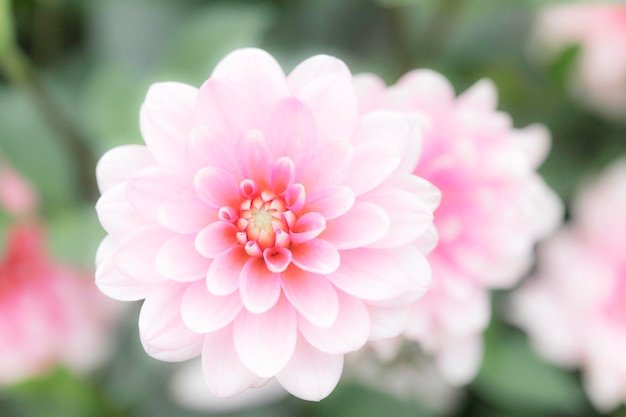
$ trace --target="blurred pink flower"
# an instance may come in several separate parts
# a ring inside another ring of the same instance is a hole
[[[0,206],[9,213],[13,215],[25,215],[34,213],[38,204],[38,198],[28,181],[19,174],[5,161],[0,158]]]
[[[291,394],[314,401],[329,395],[340,377],[344,354],[358,349],[369,339],[398,335],[408,318],[409,304],[427,291],[431,271],[422,252],[434,244],[434,236],[427,233],[440,194],[432,185],[410,173],[419,156],[420,140],[414,123],[403,114],[385,111],[359,116],[351,73],[341,60],[318,55],[301,63],[286,77],[277,62],[263,50],[245,49],[233,52],[221,61],[200,89],[173,82],[152,85],[141,110],[141,129],[146,146],[131,145],[115,148],[101,158],[97,173],[102,196],[97,205],[100,221],[109,235],[102,241],[97,260],[97,283],[104,293],[121,300],[145,299],[139,318],[141,340],[147,352],[160,360],[181,361],[201,354],[207,384],[215,396],[232,396],[275,377]]]
[[[553,57],[568,47],[579,45],[580,50],[571,79],[571,87],[580,100],[586,103],[601,113],[616,118],[626,119],[626,6],[617,4],[601,4],[580,3],[576,4],[563,4],[546,6],[540,11],[532,33],[533,52]]]
[[[452,85],[441,75],[431,70],[416,70],[405,75],[394,85],[388,88],[379,78],[365,73],[355,78],[362,114],[382,108],[407,112],[417,120],[423,132],[422,156],[413,169],[415,174],[426,179],[442,191],[442,201],[435,213],[435,226],[439,235],[439,244],[429,256],[433,274],[433,283],[427,295],[415,305],[405,335],[418,341],[426,352],[433,353],[444,378],[457,386],[469,382],[476,374],[482,358],[482,332],[488,324],[490,313],[488,288],[508,288],[518,281],[531,265],[534,243],[558,226],[561,216],[561,203],[535,171],[548,152],[550,134],[540,125],[514,130],[509,114],[496,111],[497,92],[492,82],[484,79],[456,98]]]
[[[4,256],[0,262],[0,384],[12,384],[44,373],[61,363],[76,371],[86,371],[98,364],[105,353],[105,334],[111,323],[111,307],[108,300],[98,292],[89,274],[55,263],[48,258],[44,248],[44,234],[39,226],[32,224],[15,225],[9,232]]]
[[[598,409],[607,411],[626,401],[626,291],[626,166],[626,160],[622,160],[609,167],[599,180],[583,189],[573,208],[573,222],[539,247],[539,264],[537,272],[513,294],[510,310],[511,319],[527,331],[535,348],[545,358],[558,364],[582,368],[588,395]]]

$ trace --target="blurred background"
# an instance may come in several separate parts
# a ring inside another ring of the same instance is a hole
[[[56,261],[92,271],[95,253],[103,234],[93,207],[98,195],[94,177],[95,162],[107,149],[122,144],[142,142],[138,126],[138,109],[151,82],[174,80],[200,86],[220,59],[236,47],[259,46],[274,54],[287,73],[297,63],[316,53],[335,55],[346,62],[353,73],[375,72],[391,84],[412,68],[431,68],[444,74],[460,93],[485,76],[495,82],[499,92],[499,109],[512,115],[516,128],[539,122],[549,127],[553,139],[552,150],[539,172],[568,206],[582,181],[626,153],[626,110],[608,110],[572,87],[571,76],[580,47],[571,45],[552,52],[543,49],[533,32],[538,11],[548,3],[537,0],[285,0],[265,1],[153,0],[0,0],[0,158],[24,176],[40,196],[39,217],[45,231],[48,250]],[[477,378],[465,388],[441,387],[438,401],[427,401],[416,391],[430,392],[438,386],[420,377],[413,394],[355,376],[348,370],[333,395],[316,404],[272,392],[244,403],[213,404],[205,399],[182,398],[172,386],[180,367],[152,359],[142,350],[136,330],[138,302],[118,314],[115,328],[108,336],[108,358],[95,369],[83,375],[59,366],[31,378],[0,388],[0,417],[63,416],[152,417],[237,416],[352,417],[383,416],[599,416],[585,397],[580,375],[545,363],[535,355],[521,331],[505,323],[499,314],[504,292],[492,296],[494,316],[485,337],[485,358]],[[389,370],[390,380],[404,381],[412,376],[401,368],[427,366],[418,362],[394,364]],[[4,211],[0,216],[0,232],[3,237],[15,219]],[[624,406],[612,412],[612,416],[626,416]]]

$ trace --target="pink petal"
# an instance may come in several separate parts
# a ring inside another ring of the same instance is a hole
[[[353,205],[355,201],[355,196],[350,188],[343,186],[331,186],[317,189],[306,198],[306,210],[312,212],[316,212],[320,214],[327,220],[333,219],[342,215],[348,211]]]
[[[290,236],[292,243],[296,244],[309,241],[320,235],[326,229],[326,220],[319,213],[309,212],[298,218],[294,226],[290,232]]]
[[[274,306],[277,302],[281,293],[280,278],[278,273],[270,272],[261,258],[250,258],[246,263],[241,271],[239,288],[242,302],[246,309],[252,313],[264,313]]]
[[[318,401],[329,395],[335,388],[340,378],[343,367],[343,355],[332,355],[321,352],[310,345],[305,339],[300,336],[297,341],[295,350],[292,357],[283,370],[278,373],[277,378],[283,387],[292,394],[300,398],[311,401]]]
[[[391,222],[386,236],[368,246],[371,247],[380,248],[401,246],[415,242],[426,231],[433,221],[433,213],[418,197],[402,190],[383,187],[371,191],[361,199],[376,204],[386,212]]]
[[[348,174],[353,156],[353,147],[349,141],[338,139],[321,144],[313,153],[309,159],[296,167],[297,172],[296,179],[304,185],[307,190],[314,190],[323,187],[333,186],[341,184]]]
[[[243,266],[250,258],[241,247],[235,247],[215,257],[212,262],[209,268],[206,281],[207,289],[215,295],[226,295],[236,291],[239,287],[239,279]]]
[[[200,254],[208,258],[213,259],[234,246],[238,244],[236,237],[237,230],[233,224],[222,221],[217,221],[208,225],[197,234],[195,242],[196,248]]]
[[[338,269],[334,273],[327,275],[328,279],[339,288],[353,296],[368,300],[380,300],[394,297],[404,293],[410,286],[410,281],[405,274],[401,261],[395,256],[393,250],[388,251],[372,249],[357,249],[353,250],[346,250],[341,252],[341,263]]]
[[[284,272],[292,261],[292,254],[290,250],[286,248],[277,247],[275,248],[266,248],[263,252],[263,259],[264,259],[266,268],[270,271],[276,273]]]
[[[232,322],[241,310],[242,305],[239,294],[235,293],[224,296],[215,296],[207,291],[204,281],[197,281],[190,284],[187,288],[183,296],[181,303],[181,316],[186,326],[193,331],[197,333],[211,333],[226,326]]]
[[[233,343],[233,336],[232,327],[229,326],[207,335],[202,353],[202,366],[205,379],[210,392],[217,397],[222,398],[234,396],[242,392],[253,385],[259,378],[247,368],[241,361],[237,355]]]
[[[251,179],[255,181],[265,181],[269,176],[272,159],[272,155],[270,150],[262,133],[257,130],[253,130],[246,133],[237,144],[236,152],[240,168],[245,178]]]
[[[293,257],[292,261],[295,265],[304,270],[316,274],[328,274],[336,271],[340,263],[340,256],[339,252],[334,245],[329,242],[322,239],[314,239],[292,247],[291,250]]]
[[[195,102],[198,92],[197,88],[180,83],[168,82],[153,84],[148,91],[146,98],[141,108],[140,117],[140,127],[143,138],[155,160],[164,164],[183,164],[187,161],[186,142],[188,134],[195,124],[193,118]]]
[[[301,210],[306,200],[306,193],[303,184],[296,183],[289,186],[284,193],[283,198],[284,198],[286,207],[294,213],[298,214]]]
[[[241,173],[239,169],[239,165],[235,151],[237,142],[225,140],[222,135],[206,126],[197,126],[190,133],[187,145],[187,150],[189,158],[193,167],[196,171],[206,167],[212,167],[225,170],[238,180],[241,180]]]
[[[543,125],[538,124],[534,124],[522,129],[517,129],[510,132],[510,141],[525,155],[526,155],[532,168],[534,169],[538,168],[545,159],[550,151],[551,139],[549,130]]]
[[[491,80],[484,78],[477,82],[468,89],[459,95],[456,102],[457,106],[464,107],[473,111],[480,112],[492,112],[496,110],[497,104],[497,90],[495,84]]]
[[[379,77],[370,73],[362,73],[353,76],[353,83],[356,91],[360,109],[360,113],[364,114],[373,110],[377,110],[382,97],[387,88],[385,82]]]
[[[310,154],[314,147],[316,138],[316,124],[312,114],[306,104],[292,97],[281,99],[273,105],[272,109],[267,118],[264,130],[267,137],[267,142],[272,152],[274,158],[284,157],[288,157],[297,164],[301,160],[303,156]]]
[[[95,282],[101,292],[112,298],[123,301],[135,301],[145,298],[153,288],[153,284],[134,280],[119,271],[115,266],[111,255],[114,248],[114,243],[110,237],[106,237],[99,246],[97,256],[98,260],[95,275]],[[106,251],[106,255],[102,254]]]
[[[262,50],[254,48],[246,48],[236,50],[221,60],[215,68],[211,76],[212,78],[225,79],[236,82],[252,95],[265,112],[276,100],[289,94],[287,87],[285,75],[277,61],[269,54]]]
[[[112,149],[105,153],[98,162],[96,169],[96,175],[100,192],[103,194],[110,189],[117,185],[127,181],[130,177],[143,168],[147,167],[156,163],[147,147],[140,145],[124,145]]]
[[[317,79],[330,76],[341,76],[351,78],[352,76],[350,71],[343,61],[331,56],[325,55],[318,55],[307,59],[296,66],[289,75],[287,79],[290,92],[295,95],[309,84]]]
[[[338,300],[336,292],[333,285],[323,276],[311,273],[293,267],[281,274],[282,282],[282,287],[286,297],[296,310],[312,323],[319,327],[326,328],[330,327],[337,318],[338,310]]]
[[[249,92],[245,90],[238,84],[227,80],[210,78],[200,88],[195,109],[195,120],[198,125],[205,125],[217,131],[225,142],[235,143],[246,131],[259,128],[261,124],[261,110],[254,96]]]
[[[286,191],[289,185],[292,184],[295,178],[295,166],[292,160],[287,157],[280,157],[272,165],[270,173],[270,186],[273,192],[279,195]]]
[[[416,121],[404,112],[396,112],[383,110],[372,112],[362,116],[359,121],[354,137],[353,143],[358,143],[379,142],[393,145],[399,150],[402,157],[402,161],[398,168],[399,171],[405,173],[413,173],[420,157],[422,148],[422,138]]]
[[[342,290],[336,290],[338,305],[337,317],[331,326],[327,328],[318,327],[302,316],[298,318],[298,327],[302,335],[314,346],[321,351],[332,354],[342,354],[352,352],[361,348],[367,342],[370,332],[370,322],[368,312],[365,305],[362,301],[344,293]]]
[[[172,280],[184,282],[194,281],[205,277],[209,268],[211,261],[198,253],[195,247],[195,236],[190,234],[176,235],[165,243],[157,254],[156,261],[157,270],[164,276]]]
[[[424,179],[415,175],[397,175],[389,179],[385,182],[385,186],[401,189],[420,198],[426,205],[430,211],[434,211],[439,205],[441,201],[441,192],[435,185]]]
[[[351,188],[354,193],[358,196],[368,191],[373,189],[389,177],[398,167],[402,160],[402,156],[398,149],[392,145],[374,142],[370,142],[357,145],[354,149],[354,155],[350,169],[347,176],[342,184]]]
[[[362,247],[377,241],[387,234],[390,226],[390,221],[389,217],[383,209],[376,205],[371,203],[357,201],[350,210],[343,215],[327,222],[326,229],[319,237],[330,242],[339,250]]]
[[[308,106],[316,122],[317,132],[317,141],[325,141],[337,138],[351,138],[356,126],[358,118],[358,105],[351,77],[341,76],[329,76],[316,79],[304,86],[294,95]]]
[[[265,313],[257,314],[243,311],[235,321],[233,327],[234,340],[235,348],[239,357],[246,367],[260,377],[270,377],[274,376],[283,369],[292,356],[295,347],[297,332],[295,311],[285,298],[281,297],[274,307]]]
[[[158,211],[158,215],[159,223],[170,230],[180,233],[197,233],[207,225],[217,220],[217,210],[207,205],[195,196],[190,198],[172,200],[162,203]]]
[[[410,306],[396,307],[394,308],[369,305],[367,307],[370,319],[370,340],[377,340],[389,338],[397,336],[402,333],[405,328],[410,316]]]
[[[225,206],[238,207],[240,202],[239,185],[228,172],[218,168],[210,167],[206,167],[197,172],[194,178],[194,184],[196,192],[202,201],[216,208],[220,208]]]
[[[129,202],[126,196],[126,184],[121,183],[105,191],[96,204],[96,209],[100,223],[104,229],[110,234],[117,237],[121,237],[130,232],[137,229],[150,224],[148,220],[139,214]]]
[[[192,199],[195,195],[191,182],[186,179],[176,168],[168,166],[160,165],[146,168],[140,171],[129,179],[126,192],[128,200],[133,207],[140,213],[147,218],[156,222],[158,221],[158,212],[161,205],[169,201],[183,199]]]
[[[192,332],[184,323],[181,316],[181,300],[187,284],[171,283],[150,294],[143,303],[139,317],[139,328],[142,345],[149,355],[163,361],[181,361],[190,359],[200,354],[205,336]]]
[[[137,230],[125,236],[118,244],[113,255],[113,261],[116,267],[119,271],[136,280],[147,282],[163,281],[165,278],[158,271],[156,267],[156,260],[157,254],[163,245],[175,235],[158,226],[150,225]]]
[[[398,108],[412,108],[427,112],[430,114],[437,114],[448,109],[455,99],[455,94],[454,89],[448,80],[440,74],[431,70],[423,69],[411,71],[405,75],[392,87],[388,91],[391,97],[391,101],[395,103]]]

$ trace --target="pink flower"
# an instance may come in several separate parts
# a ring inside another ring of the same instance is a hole
[[[583,4],[563,4],[544,7],[539,14],[532,35],[535,52],[549,55],[553,57],[568,47],[577,45],[581,47],[571,79],[571,86],[575,95],[581,100],[601,113],[611,117],[626,119],[626,6],[615,4]]]
[[[598,409],[607,411],[626,401],[626,272],[626,160],[622,160],[609,167],[599,180],[583,189],[573,209],[573,222],[539,247],[539,266],[537,272],[513,294],[510,313],[513,320],[527,331],[536,350],[545,358],[558,364],[582,369],[588,395]]]
[[[13,169],[7,161],[3,161],[0,157],[0,205],[9,213],[13,215],[22,215],[31,214],[35,211],[38,204],[38,198],[28,181]]]
[[[382,108],[407,112],[417,120],[423,131],[422,157],[412,168],[415,174],[428,180],[442,191],[442,201],[435,213],[435,224],[439,237],[439,244],[429,256],[433,272],[433,284],[427,295],[413,306],[413,313],[405,334],[419,341],[424,350],[433,354],[444,377],[452,384],[465,384],[475,376],[482,357],[482,333],[489,321],[489,299],[487,289],[511,287],[531,265],[533,243],[556,227],[561,217],[561,206],[557,197],[534,171],[547,154],[549,139],[547,131],[538,125],[514,130],[509,115],[496,111],[497,93],[493,83],[487,80],[480,81],[457,98],[449,82],[438,73],[428,70],[416,70],[405,75],[394,85],[388,88],[378,77],[366,74],[357,76],[355,80],[363,114]]]
[[[102,242],[97,259],[97,283],[105,294],[124,300],[145,299],[139,319],[141,339],[147,353],[160,360],[179,361],[202,355],[205,378],[212,393],[221,397],[232,396],[275,377],[293,395],[316,400],[324,397],[335,387],[342,370],[344,353],[357,350],[369,339],[398,334],[406,322],[409,304],[427,291],[431,271],[422,253],[434,240],[428,233],[439,192],[428,183],[410,173],[419,156],[419,136],[413,122],[402,114],[381,111],[360,117],[350,71],[339,59],[320,55],[302,62],[286,77],[277,62],[263,50],[245,49],[233,52],[221,61],[200,89],[177,83],[153,84],[141,109],[141,131],[147,146],[124,146],[112,150],[100,160],[97,173],[102,196],[97,205],[100,221],[109,235]]]
[[[44,234],[39,226],[31,224],[21,224],[13,227],[9,232],[5,252],[0,264],[0,385],[11,384],[45,373],[61,362],[76,371],[86,371],[98,364],[105,352],[105,334],[110,326],[111,310],[108,300],[100,294],[87,273],[58,264],[50,260],[44,251]]]

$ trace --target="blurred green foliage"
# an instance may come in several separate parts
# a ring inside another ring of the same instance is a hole
[[[200,85],[220,58],[233,49],[244,46],[264,46],[289,70],[300,60],[315,53],[335,54],[346,62],[354,72],[376,72],[391,83],[411,68],[430,67],[447,75],[459,93],[483,77],[492,78],[498,86],[501,111],[510,112],[517,127],[535,123],[547,124],[553,135],[553,150],[539,172],[568,204],[582,179],[626,152],[626,124],[604,119],[589,112],[568,95],[565,83],[578,49],[568,49],[550,65],[533,62],[527,52],[528,34],[536,8],[546,3],[539,0],[277,0],[273,1],[133,0],[15,0],[11,3],[17,43],[25,52],[49,98],[83,137],[94,159],[115,145],[141,142],[138,126],[138,111],[148,86],[155,81],[174,80]],[[43,200],[42,215],[49,233],[50,248],[57,257],[91,269],[95,250],[104,233],[98,225],[91,200],[79,191],[81,177],[93,176],[93,172],[81,172],[59,134],[46,121],[26,93],[0,72],[0,152],[35,185]],[[84,381],[60,369],[43,379],[0,392],[0,417],[61,416],[195,417],[209,414],[180,409],[167,394],[167,381],[175,366],[150,359],[139,346],[134,312],[129,322],[120,325],[115,354],[104,368]],[[454,415],[518,417],[557,416],[587,417],[597,415],[585,400],[578,374],[548,366],[534,355],[522,334],[497,321],[486,335],[486,356],[480,375],[468,388]],[[290,398],[266,407],[229,414],[233,416],[372,417],[436,416],[417,402],[344,381],[329,398],[316,405]],[[12,41],[12,32],[7,0],[0,0],[0,55]],[[504,300],[496,294],[496,305]],[[626,414],[622,408],[614,416]]]

